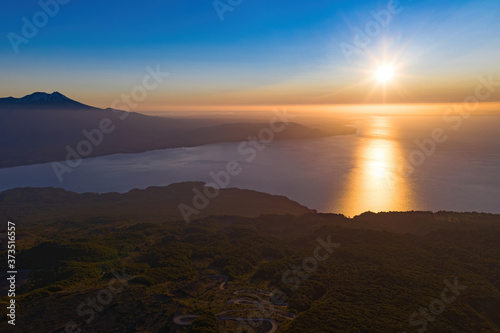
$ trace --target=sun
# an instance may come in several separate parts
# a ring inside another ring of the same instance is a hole
[[[393,79],[395,72],[394,68],[392,66],[388,65],[383,65],[379,67],[378,67],[375,74],[376,79],[381,83],[385,84],[389,82]]]

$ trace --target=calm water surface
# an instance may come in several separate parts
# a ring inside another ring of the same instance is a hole
[[[63,183],[59,182],[49,164],[0,169],[0,191],[18,187],[58,187],[77,192],[125,192],[133,188],[143,188],[185,181],[210,181],[209,172],[222,170],[228,161],[237,160],[243,165],[243,172],[238,176],[232,178],[230,186],[282,195],[323,212],[336,212],[352,216],[369,210],[374,211],[428,210],[473,211],[500,213],[500,117],[478,117],[465,118],[461,127],[455,130],[440,117],[372,117],[354,123],[359,130],[357,135],[332,137],[323,139],[275,142],[259,153],[255,161],[250,163],[237,150],[239,143],[229,143],[190,148],[169,149],[138,154],[118,154],[84,160],[82,164],[70,174],[66,174]],[[447,136],[446,142],[436,144],[435,151],[428,155],[419,152],[415,140],[429,139],[434,128],[441,128]]]

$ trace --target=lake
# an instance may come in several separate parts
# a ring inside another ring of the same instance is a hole
[[[357,135],[339,136],[319,139],[273,142],[260,151],[253,162],[247,162],[246,157],[238,153],[239,143],[227,143],[188,148],[167,149],[136,154],[119,154],[87,159],[60,183],[49,163],[36,165],[0,169],[0,191],[20,187],[58,187],[77,192],[125,192],[131,189],[165,185],[185,181],[211,181],[209,173],[223,170],[228,161],[237,160],[243,165],[242,174],[232,178],[229,186],[286,196],[317,211],[341,213],[351,216],[370,210],[375,212],[384,211],[428,210],[469,211],[500,213],[500,116],[477,116],[463,119],[461,124],[444,121],[442,117],[435,116],[413,117],[368,117],[353,124],[359,130]],[[437,130],[439,142],[430,141]],[[421,140],[420,149],[415,140]]]

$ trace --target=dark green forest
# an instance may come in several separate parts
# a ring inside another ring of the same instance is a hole
[[[91,211],[88,195],[75,195],[70,210],[59,216],[57,206],[24,214],[17,224],[18,297],[17,332],[158,332],[272,332],[271,319],[282,332],[500,332],[500,215],[442,212],[368,213],[352,218],[331,214],[320,214],[310,211],[287,214],[288,205],[281,213],[250,216],[229,215],[221,208],[218,215],[202,217],[187,225],[184,221],[161,217],[157,212],[135,206],[136,211],[127,218],[116,209],[127,195],[101,196],[99,209]],[[23,205],[36,207],[45,200],[37,201],[26,189],[3,193],[1,211],[5,217]],[[192,325],[175,324],[175,316],[192,315]],[[17,207],[7,205],[10,195],[15,195]],[[243,192],[233,191],[231,199],[236,200]],[[3,316],[0,329],[5,330],[8,324]],[[148,196],[153,192],[143,191],[139,196]],[[278,197],[272,205],[285,202]],[[108,216],[101,208],[110,206]],[[6,262],[6,252],[2,251],[2,262]]]

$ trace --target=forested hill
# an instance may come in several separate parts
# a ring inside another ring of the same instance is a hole
[[[83,220],[97,217],[114,220],[119,219],[149,221],[180,221],[184,219],[179,208],[181,204],[197,210],[200,214],[192,215],[192,219],[202,218],[213,215],[229,215],[249,217],[255,217],[265,214],[285,214],[300,215],[314,211],[283,196],[276,196],[254,191],[234,188],[222,189],[216,197],[208,199],[205,195],[205,184],[201,182],[184,182],[162,187],[151,187],[141,190],[135,189],[123,194],[117,193],[107,193],[103,194],[89,193],[80,194],[55,188],[25,188],[8,190],[0,193],[0,218],[4,220],[11,220],[26,224],[35,222],[71,219]],[[206,204],[206,208],[198,209],[200,204]],[[200,199],[197,193],[201,193],[205,199]]]
[[[130,331],[210,333],[243,331],[241,326],[268,333],[276,324],[279,332],[345,333],[426,332],[433,333],[500,332],[500,215],[444,212],[366,213],[351,219],[338,214],[318,214],[285,198],[235,189],[224,190],[202,216],[188,225],[177,219],[173,213],[180,198],[190,201],[192,188],[202,183],[186,183],[119,194],[78,194],[55,189],[18,189],[0,193],[0,219],[10,218],[16,224],[18,269],[16,303],[19,308],[16,327],[17,332],[67,332],[68,327],[90,332]],[[86,304],[108,289],[110,285],[114,286],[111,302],[101,301],[98,311]],[[186,315],[198,318],[189,328],[176,324]],[[117,289],[117,275],[128,277],[122,288]],[[0,284],[4,296],[8,286],[4,278]],[[0,260],[7,263],[7,251],[1,251]],[[0,327],[1,332],[8,326],[5,315]],[[0,305],[6,306],[7,297],[2,297]],[[233,318],[250,318],[239,322]]]

